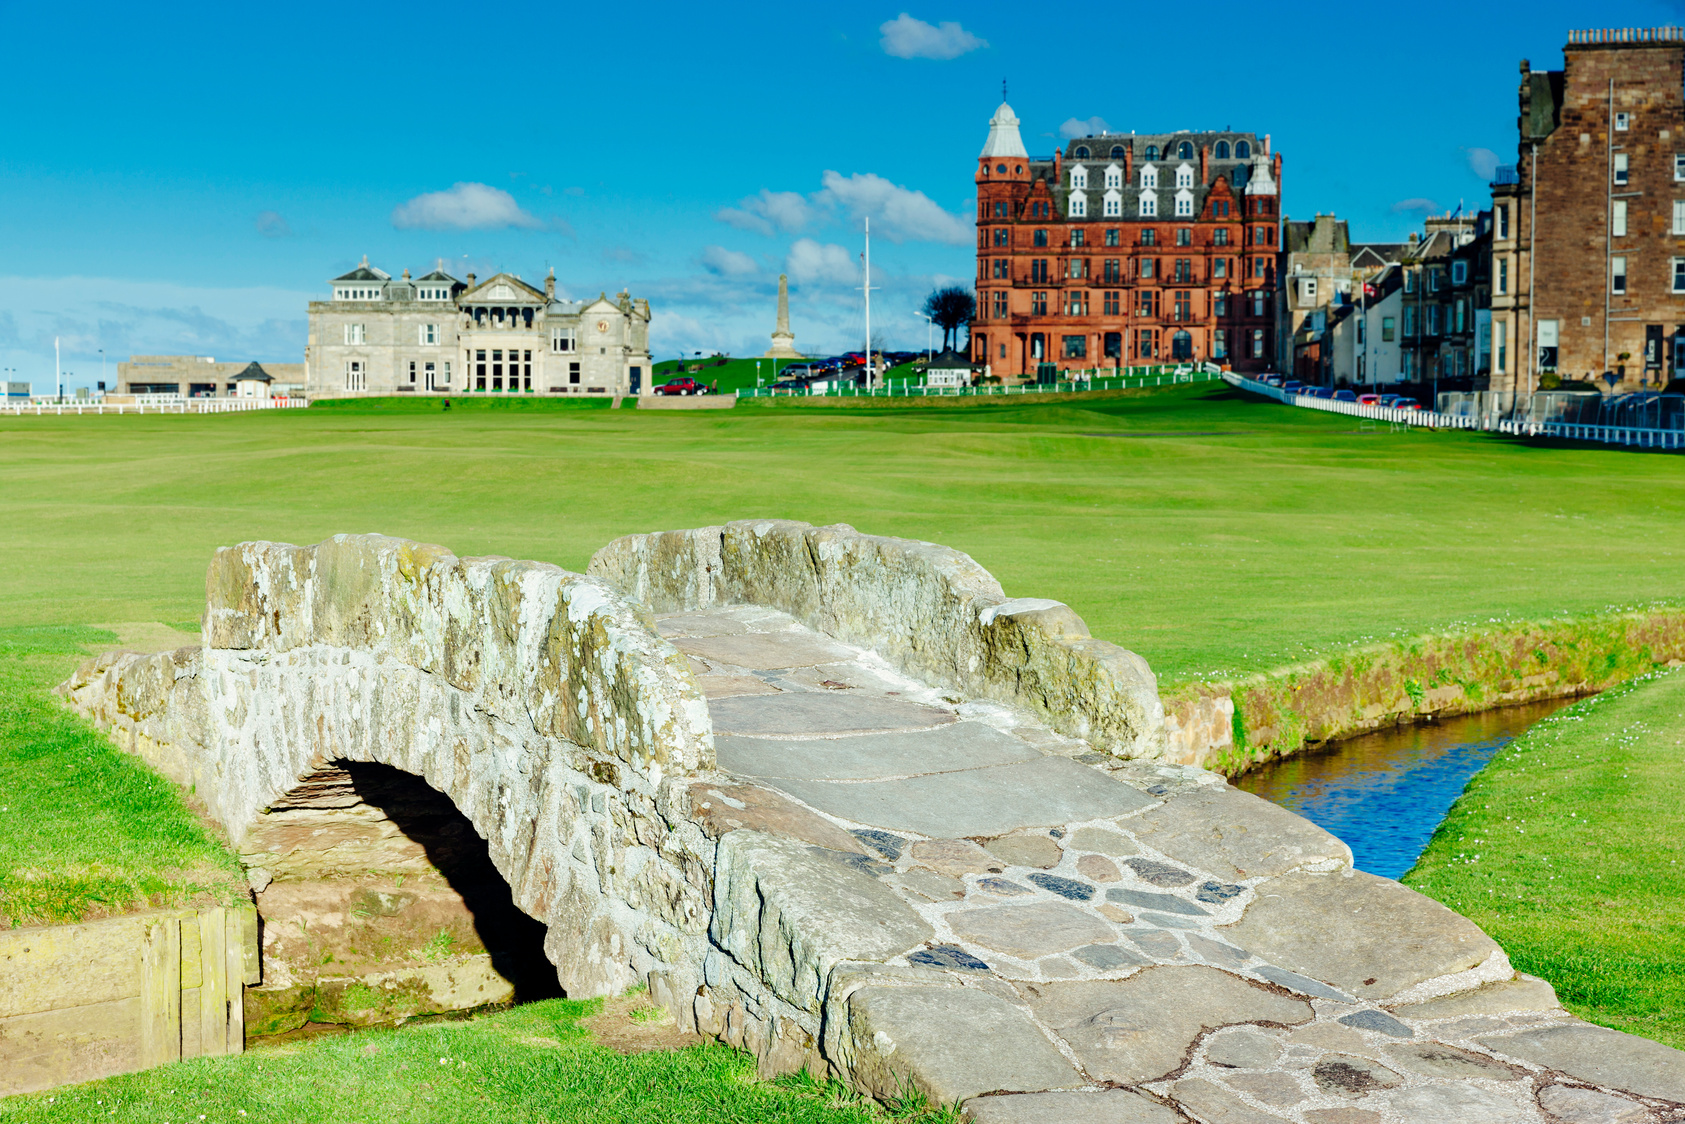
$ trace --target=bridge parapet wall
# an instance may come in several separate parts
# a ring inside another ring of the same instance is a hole
[[[1068,605],[1044,598],[1007,598],[997,580],[965,553],[930,543],[860,533],[844,524],[823,527],[787,520],[757,520],[689,530],[626,536],[605,546],[592,559],[587,571],[660,613],[741,604],[771,606],[828,635],[875,651],[904,673],[951,686],[966,693],[1031,710],[1055,729],[1117,756],[1158,758],[1164,753],[1164,716],[1153,672],[1137,654],[1091,636],[1085,623]]]
[[[688,819],[687,779],[714,762],[708,709],[681,654],[657,635],[640,609],[595,579],[540,563],[458,558],[442,548],[379,536],[339,536],[312,547],[253,542],[219,551],[209,570],[202,646],[161,654],[109,653],[85,664],[61,689],[76,707],[198,797],[239,845],[265,808],[326,763],[338,760],[380,762],[416,775],[450,797],[481,834],[522,909],[551,927],[550,957],[570,995],[614,993],[653,971],[687,979],[704,954],[711,888],[712,844]]]

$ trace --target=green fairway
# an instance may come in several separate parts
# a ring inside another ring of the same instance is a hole
[[[151,1070],[29,1096],[0,1098],[0,1121],[132,1124],[332,1121],[336,1124],[732,1124],[941,1124],[957,1119],[951,1110],[925,1110],[920,1101],[889,1110],[801,1076],[759,1083],[751,1056],[717,1044],[625,1056],[593,1043],[579,1020],[598,1009],[601,1003],[552,1000],[465,1022],[446,1022],[269,1047],[238,1056],[187,1061]]]
[[[723,395],[741,389],[772,385],[787,367],[808,362],[801,359],[729,358],[722,365],[717,358],[659,362],[654,365],[654,383],[658,385],[669,380],[688,376],[702,383],[717,387],[717,392]],[[884,375],[888,380],[919,379],[910,363],[890,368]],[[699,366],[700,370],[690,372],[689,367]]]
[[[170,905],[226,903],[246,889],[235,857],[187,810],[182,792],[136,758],[120,753],[104,735],[64,709],[47,693],[85,658],[83,646],[98,648],[117,642],[112,632],[82,627],[0,628],[0,927],[77,920],[86,916]]]
[[[1685,466],[1675,455],[1543,446],[1473,434],[1361,429],[1356,419],[1270,404],[1214,384],[1059,403],[1012,400],[902,408],[886,402],[758,407],[716,412],[492,408],[435,412],[371,401],[367,406],[235,415],[0,419],[0,465],[8,485],[0,499],[0,624],[191,620],[200,611],[205,564],[215,546],[256,538],[309,543],[340,531],[377,531],[441,543],[463,555],[494,553],[582,568],[595,548],[619,534],[753,517],[787,517],[937,541],[970,552],[1012,593],[1068,600],[1099,635],[1141,652],[1167,682],[1256,671],[1356,642],[1459,624],[1639,605],[1677,597],[1676,560],[1685,554]]]
[[[1680,810],[1685,787],[1679,766],[1685,747],[1685,672],[1651,674],[1564,709],[1509,745],[1471,783],[1404,881],[1472,919],[1501,943],[1517,968],[1551,981],[1565,1006],[1587,1020],[1685,1048],[1685,924],[1678,912],[1685,886],[1685,849]]]

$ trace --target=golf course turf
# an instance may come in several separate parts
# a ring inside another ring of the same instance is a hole
[[[340,532],[380,532],[443,544],[461,555],[499,554],[583,569],[593,550],[620,534],[757,517],[791,518],[943,543],[971,553],[1014,595],[1066,600],[1098,635],[1143,654],[1166,685],[1248,674],[1367,642],[1452,627],[1679,603],[1678,560],[1685,555],[1685,471],[1678,456],[1392,428],[1261,402],[1217,383],[1056,401],[761,403],[705,412],[588,408],[439,408],[429,401],[382,402],[240,415],[1,418],[0,685],[0,772],[30,768],[43,729],[110,782],[90,792],[90,812],[144,807],[159,848],[129,847],[125,879],[175,872],[168,893],[210,893],[182,871],[227,872],[227,855],[178,800],[121,772],[138,766],[55,710],[45,690],[110,636],[96,622],[191,622],[202,608],[205,565],[215,547],[253,538],[309,543]],[[376,1097],[310,1111],[271,1099],[265,1115],[278,1119],[870,1120],[876,1112],[807,1086],[758,1087],[743,1056],[716,1046],[614,1062],[574,1026],[586,1006],[557,1001],[449,1028],[421,1027],[194,1063],[0,1104],[0,1119],[226,1119],[282,1088],[364,1082]],[[1504,839],[1466,797],[1409,880],[1489,927],[1521,967],[1552,979],[1574,1009],[1595,1020],[1675,1042],[1673,972],[1636,946],[1678,947],[1658,908],[1664,884],[1623,874],[1554,899],[1558,884],[1525,889],[1515,911],[1497,908],[1492,866],[1453,862],[1470,837]],[[1596,811],[1629,872],[1642,844],[1679,831],[1662,756],[1613,785],[1602,775],[1533,795]],[[89,877],[99,854],[59,846],[65,808],[0,826],[0,912],[28,879]],[[533,1090],[599,1088],[602,1102],[545,1100]],[[468,1061],[446,1080],[421,1077],[420,1060]],[[1617,823],[1627,815],[1676,818],[1666,826]],[[1510,783],[1496,764],[1475,786]],[[1593,996],[1599,977],[1626,982]],[[1592,739],[1587,757],[1617,745]]]

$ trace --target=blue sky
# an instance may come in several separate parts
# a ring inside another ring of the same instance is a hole
[[[5,116],[0,131],[0,367],[48,389],[56,334],[76,386],[98,378],[99,358],[151,352],[296,362],[303,356],[306,302],[363,255],[385,270],[511,271],[535,281],[553,266],[561,290],[575,296],[625,288],[652,301],[657,358],[698,349],[750,354],[765,348],[778,272],[789,271],[797,346],[824,351],[860,345],[859,220],[873,218],[874,336],[888,345],[923,346],[925,327],[912,313],[931,286],[972,276],[972,168],[1005,77],[1032,154],[1051,153],[1066,121],[1100,118],[1115,132],[1230,127],[1270,133],[1284,160],[1285,211],[1299,219],[1330,210],[1351,221],[1355,238],[1403,239],[1428,207],[1483,206],[1491,163],[1514,161],[1518,59],[1555,69],[1568,28],[1677,23],[1680,7],[1653,2],[1376,5],[1088,5],[1076,15],[1003,3],[780,4],[485,7],[454,5],[83,5],[70,9],[0,0]]]

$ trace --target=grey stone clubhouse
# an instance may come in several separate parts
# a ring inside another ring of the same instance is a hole
[[[366,256],[359,268],[333,279],[330,299],[310,302],[305,363],[308,395],[311,399],[402,394],[439,395],[649,394],[650,390],[649,304],[624,292],[581,302],[557,298],[553,271],[540,290],[505,272],[478,283],[472,272],[462,282],[439,269],[413,280],[406,268],[399,279],[369,265]]]

